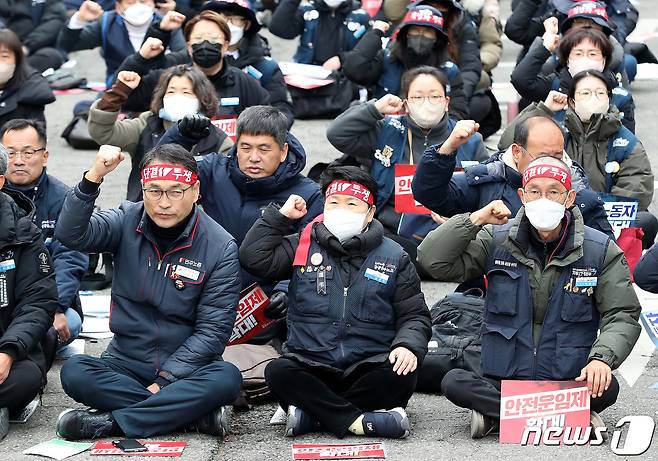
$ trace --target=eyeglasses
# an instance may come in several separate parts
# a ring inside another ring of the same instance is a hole
[[[8,150],[7,153],[9,159],[13,159],[20,155],[24,160],[29,160],[35,156],[38,153],[46,150],[45,146],[44,148],[34,149],[28,149],[21,151],[16,151]]]
[[[551,190],[545,193],[535,189],[529,190],[529,191],[524,189],[524,192],[527,198],[531,201],[539,200],[540,198],[544,197],[552,201],[556,202],[560,201],[561,196],[568,193],[567,191],[560,192],[556,190]]]
[[[407,97],[408,100],[415,104],[420,104],[427,100],[432,104],[438,104],[445,99],[445,96],[439,95],[433,95],[429,96],[411,96]]]
[[[590,98],[593,93],[597,99],[602,100],[608,98],[608,94],[606,90],[600,89],[593,91],[589,89],[582,89],[584,90],[579,90],[575,92],[575,94],[584,98]]]
[[[581,51],[583,50],[572,50],[570,54],[569,53],[569,58],[573,59],[574,58],[580,58],[585,57],[589,58],[593,60],[599,61],[603,59],[603,55],[601,51],[597,50]]]
[[[156,189],[152,189],[142,188],[144,196],[150,200],[157,201],[161,199],[164,193],[168,200],[175,201],[179,201],[183,199],[185,192],[194,186],[190,186],[185,189],[176,189],[168,190]]]

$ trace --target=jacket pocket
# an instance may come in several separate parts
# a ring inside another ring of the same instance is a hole
[[[350,305],[354,303],[348,301],[348,308],[352,311],[355,318],[363,322],[386,326],[393,324],[395,319],[392,303],[390,301],[387,289],[387,285],[371,280],[366,280],[366,286],[360,301],[357,305]],[[391,278],[388,283],[394,284],[395,280],[392,273]]]
[[[487,323],[484,323],[482,327],[482,369],[484,374],[504,378],[513,376],[517,368],[515,358],[518,327],[513,327]]]
[[[326,286],[326,294],[318,294],[317,272],[307,272],[297,276],[294,287],[294,291],[289,290],[289,293],[294,293],[294,306],[291,310],[291,314],[301,316],[323,317],[328,319],[329,314],[331,293],[332,288],[330,282],[333,278],[333,271],[325,272]]]
[[[555,358],[554,363],[554,378],[560,380],[572,380],[579,376],[582,368],[587,365],[589,355],[597,333],[593,332],[589,335],[575,332],[561,332],[557,333]]]
[[[288,318],[288,332],[287,345],[289,349],[299,351],[320,352],[332,350],[337,348],[338,343],[337,339],[338,327],[336,323],[316,323],[293,321]]]
[[[521,274],[505,269],[493,269],[487,273],[488,285],[488,289],[485,303],[486,311],[490,313],[504,315],[512,316],[517,314],[518,298],[518,287],[520,283]]]
[[[564,291],[561,313],[561,318],[563,321],[572,323],[587,322],[591,321],[593,317],[593,307],[592,297],[585,294],[575,294],[570,292]]]

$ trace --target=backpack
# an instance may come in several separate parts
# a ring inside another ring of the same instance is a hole
[[[226,347],[223,354],[223,360],[236,366],[239,370],[242,376],[242,388],[240,397],[233,404],[235,410],[248,410],[252,402],[261,402],[268,399],[270,395],[269,389],[265,380],[264,372],[267,364],[280,356],[279,352],[271,345],[239,344]]]
[[[485,300],[482,290],[475,288],[462,293],[452,293],[447,295],[431,308],[432,328],[432,336],[428,346],[428,352],[418,374],[417,390],[423,392],[440,393],[442,380],[446,373],[455,368],[473,371],[481,375],[480,359],[481,355],[481,327],[484,317],[484,306]]]

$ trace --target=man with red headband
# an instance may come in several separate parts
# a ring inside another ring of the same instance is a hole
[[[511,213],[502,200],[496,200],[478,211],[454,216],[430,234],[420,246],[418,260],[437,280],[462,281],[487,274],[488,284],[482,338],[482,376],[470,371],[454,369],[447,373],[441,384],[443,394],[456,405],[471,409],[471,437],[480,438],[496,430],[500,414],[500,382],[504,379],[547,380],[577,380],[587,385],[591,396],[591,423],[595,426],[605,425],[598,413],[615,403],[620,387],[611,372],[627,358],[640,334],[639,316],[641,307],[631,283],[629,270],[623,253],[610,237],[584,225],[578,206],[574,207],[576,192],[572,189],[570,170],[561,160],[553,157],[538,157],[523,172],[522,187],[517,190],[524,205],[513,220],[508,222]]]
[[[113,252],[116,270],[112,285],[110,327],[115,336],[100,358],[75,354],[62,368],[60,377],[64,391],[73,399],[97,411],[68,410],[59,415],[57,435],[72,440],[114,436],[147,437],[186,428],[218,436],[227,434],[227,421],[223,406],[232,403],[239,394],[241,378],[236,367],[220,359],[233,328],[240,287],[240,272],[236,242],[230,235],[196,205],[200,186],[196,161],[190,153],[180,146],[170,144],[157,147],[146,154],[140,166],[144,201],[136,203],[126,202],[117,209],[92,212],[103,178],[117,167],[124,157],[119,148],[102,145],[93,165],[85,174],[81,182],[67,194],[54,234],[62,243],[79,251]]]
[[[431,332],[429,311],[425,303],[417,273],[408,256],[399,245],[383,235],[383,226],[374,218],[377,184],[369,174],[356,167],[328,167],[320,182],[325,196],[324,213],[296,234],[295,223],[306,215],[306,202],[300,197],[293,194],[279,210],[271,204],[246,236],[240,248],[240,259],[243,267],[259,277],[277,280],[291,278],[287,316],[288,334],[282,357],[269,363],[265,371],[268,386],[288,415],[285,435],[295,436],[314,431],[326,430],[341,438],[348,433],[401,439],[409,434],[409,423],[404,409],[416,386],[416,371],[425,356]]]

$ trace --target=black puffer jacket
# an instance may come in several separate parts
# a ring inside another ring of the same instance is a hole
[[[19,118],[39,120],[45,122],[45,114],[44,116],[45,105],[55,101],[55,97],[46,80],[37,72],[30,69],[26,80],[17,88],[13,89],[11,81],[9,82],[10,88],[0,92],[0,126],[10,120]]]
[[[54,314],[58,307],[58,295],[52,261],[48,251],[42,241],[40,231],[32,222],[35,207],[26,197],[19,193],[11,192],[0,192],[0,265],[2,269],[0,276],[0,352],[8,354],[16,361],[28,359],[36,363],[42,371],[45,381],[46,363],[40,343],[52,324]]]
[[[300,237],[296,232],[295,222],[282,215],[274,205],[270,205],[247,234],[240,248],[240,262],[245,269],[262,278],[278,280],[291,278],[293,274],[293,261]],[[431,335],[431,322],[429,313],[415,268],[405,253],[399,266],[395,282],[395,292],[392,303],[395,314],[395,336],[391,345],[391,350],[399,346],[405,347],[413,352],[421,364],[427,352],[427,345]],[[369,253],[379,246],[384,238],[382,225],[374,219],[367,230],[341,244],[337,238],[330,233],[322,223],[316,224],[311,234],[311,239],[315,240],[331,257],[336,263],[336,268],[345,287],[350,287],[358,277],[362,277],[363,265]]]

